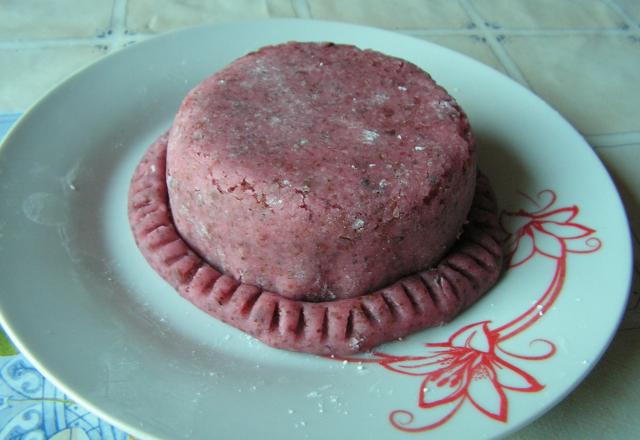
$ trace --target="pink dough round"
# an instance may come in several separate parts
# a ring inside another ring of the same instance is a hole
[[[311,43],[292,43],[264,48],[239,59],[195,87],[183,101],[170,132],[167,150],[167,186],[172,215],[177,230],[190,247],[213,266],[241,281],[288,298],[309,301],[325,301],[358,297],[436,264],[458,237],[471,206],[476,182],[476,155],[467,118],[455,101],[424,72],[410,63],[375,52],[342,45]]]

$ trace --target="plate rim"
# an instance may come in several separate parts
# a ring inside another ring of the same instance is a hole
[[[5,152],[5,147],[11,143],[14,133],[29,125],[34,113],[64,85],[72,83],[77,77],[93,69],[100,69],[114,57],[120,56],[124,51],[133,50],[148,42],[174,38],[175,35],[218,29],[226,26],[277,23],[284,25],[290,23],[313,22],[320,26],[340,26],[345,28],[364,29],[397,37],[409,38],[451,53],[458,57],[464,57],[475,65],[490,70],[492,75],[498,74],[502,80],[507,80],[532,96],[550,110],[569,127],[586,148],[597,161],[607,178],[616,198],[616,202],[626,225],[624,233],[627,247],[624,258],[627,276],[624,282],[627,297],[633,280],[632,262],[633,256],[629,218],[620,195],[609,171],[590,145],[571,123],[549,104],[529,89],[507,75],[464,54],[422,39],[390,30],[342,22],[292,18],[278,18],[274,19],[225,21],[221,23],[177,29],[139,41],[135,45],[114,51],[87,65],[80,68],[53,86],[27,109],[11,126],[0,144],[0,155]],[[157,438],[131,424],[116,418],[76,393],[74,389],[49,372],[47,368],[28,347],[28,343],[19,338],[5,313],[0,299],[0,321],[6,333],[22,354],[45,377],[58,388],[70,396],[78,403],[109,423],[130,434],[143,438]],[[626,302],[624,302],[615,319],[615,326],[608,336],[606,344],[599,348],[598,353],[593,362],[574,381],[573,385],[567,388],[550,403],[545,404],[543,409],[533,413],[522,422],[512,427],[507,426],[501,435],[507,435],[523,428],[552,409],[583,382],[603,356],[615,336],[624,315]]]

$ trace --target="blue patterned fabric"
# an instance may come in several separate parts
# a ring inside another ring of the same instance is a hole
[[[14,440],[23,439],[43,439],[112,440],[126,440],[128,435],[111,426],[70,400],[65,394],[58,390],[39,373],[21,354],[0,358],[0,439]]]

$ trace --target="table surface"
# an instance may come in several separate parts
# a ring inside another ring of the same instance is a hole
[[[640,243],[640,69],[640,0],[407,0],[403,1],[357,0],[347,2],[335,0],[189,0],[108,0],[90,2],[85,0],[32,0],[19,2],[0,1],[0,138],[21,114],[53,86],[78,69],[124,47],[177,28],[240,19],[291,17],[344,21],[390,29],[445,46],[468,55],[510,76],[551,104],[583,134],[613,176],[625,203],[632,227],[636,258],[634,283],[624,320],[608,351],[586,380],[558,406],[511,438],[517,439],[558,438],[640,438],[640,424],[635,410],[640,406],[640,383],[634,376],[640,365],[640,296],[638,250]],[[38,373],[0,332],[0,439],[29,437],[26,433],[48,439],[125,439],[129,437],[72,402]]]

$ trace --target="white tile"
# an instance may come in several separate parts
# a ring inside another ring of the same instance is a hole
[[[535,92],[557,109],[584,134],[597,134],[634,131],[640,131],[640,121],[638,110],[640,99],[640,70],[638,61],[640,57],[640,41],[621,35],[578,34],[565,36],[545,36],[535,37],[511,36],[503,40],[504,47]]]
[[[623,199],[632,226],[638,237],[640,236],[640,144],[633,144],[624,146],[596,148],[597,153],[609,171],[613,178]]]
[[[624,146],[596,148],[597,152],[612,176],[623,200],[632,231],[634,244],[634,259],[635,275],[632,287],[632,293],[627,312],[620,327],[621,329],[640,328],[640,172],[640,144],[633,144]]]
[[[432,35],[428,36],[421,36],[420,38],[430,41],[434,43],[451,49],[471,57],[500,71],[505,73],[504,67],[497,58],[492,50],[483,37],[475,35]]]
[[[633,19],[636,23],[640,24],[640,1],[636,0],[615,0],[616,3],[622,8],[623,12]]]
[[[391,29],[464,28],[470,25],[471,19],[457,1],[451,0],[352,0],[348,1],[332,0],[308,0],[312,18],[343,21]]]
[[[28,39],[92,37],[107,32],[110,26],[113,1],[103,1],[91,2],[84,0],[10,0],[0,2],[0,39]]]
[[[80,68],[100,58],[106,53],[104,49],[96,47],[71,47],[67,48],[18,49],[0,49],[0,112],[21,112],[25,110],[53,86]]]
[[[624,22],[615,11],[600,0],[574,0],[570,1],[546,0],[472,0],[473,4],[490,26],[509,28],[547,29],[552,28],[610,28],[621,27]]]
[[[290,0],[188,0],[184,1],[172,0],[128,0],[127,7],[126,27],[131,32],[156,33],[178,28],[233,20],[266,18],[273,17],[294,17],[295,13]]]

